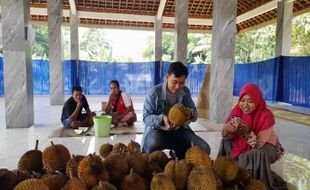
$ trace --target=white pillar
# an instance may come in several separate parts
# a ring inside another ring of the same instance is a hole
[[[49,58],[50,80],[50,101],[51,105],[62,105],[64,102],[64,89],[63,74],[64,70],[63,63],[63,41],[62,36],[63,14],[63,0],[47,0],[48,6],[48,32],[49,54]]]
[[[71,60],[79,60],[79,31],[78,26],[79,28],[79,18],[78,13],[74,14],[70,14],[70,35],[71,53]]]
[[[154,51],[155,57],[155,61],[160,61],[161,63],[162,59],[162,21],[161,19],[157,19],[156,18],[154,27],[155,33],[155,41],[154,45],[155,43]]]
[[[31,48],[31,43],[28,38],[28,30],[31,26],[29,21],[30,13],[29,0],[23,0],[15,1],[7,0],[1,0],[1,12],[3,44],[4,70],[4,80],[5,102],[5,110],[6,128],[23,128],[28,127],[34,124],[33,92]]]
[[[175,39],[174,56],[174,60],[176,61],[180,61],[185,64],[187,64],[187,57],[188,33],[188,0],[176,0],[175,9]]]
[[[277,13],[277,20],[276,41],[276,57],[281,56],[288,56],[290,55],[291,43],[292,20],[293,10],[293,1],[282,0],[281,2],[278,2]]]
[[[234,54],[235,44],[236,24],[237,4],[237,0],[217,0],[213,2],[212,37],[211,71],[210,92],[210,100],[209,119],[216,123],[223,123],[228,115],[232,108],[233,88],[234,76],[233,78],[234,70]]]

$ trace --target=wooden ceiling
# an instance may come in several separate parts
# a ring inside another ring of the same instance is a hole
[[[153,30],[154,26],[154,21],[160,7],[161,1],[166,2],[162,11],[163,21],[163,26],[164,30],[171,30],[174,28],[175,4],[175,0],[75,0],[75,5],[76,9],[79,13],[81,27],[84,25],[89,26],[111,28],[123,28],[145,30]],[[277,0],[237,0],[237,32],[250,30],[271,23],[276,20],[277,12],[276,10]],[[212,28],[212,23],[213,0],[189,0],[189,6],[188,10],[189,14],[189,30],[199,32],[209,32]],[[30,0],[31,12],[32,21],[47,22],[46,7],[47,9],[47,0]],[[294,0],[293,3],[294,8],[293,9],[295,15],[310,11],[310,0]],[[69,0],[63,0],[64,12],[64,23],[70,23],[69,11],[70,9],[70,4]],[[41,13],[45,9],[45,15]]]

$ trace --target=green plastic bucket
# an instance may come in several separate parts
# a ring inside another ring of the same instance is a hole
[[[112,117],[109,115],[103,115],[101,116],[96,116],[92,119],[94,120],[95,134],[96,137],[108,137],[110,135],[111,125]]]

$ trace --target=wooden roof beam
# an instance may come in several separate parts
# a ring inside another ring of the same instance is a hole
[[[162,19],[162,17],[166,3],[167,0],[161,0],[158,8],[157,15],[157,19],[160,20]]]
[[[75,0],[69,0],[70,10],[71,10],[71,14],[75,15],[77,11],[76,8]]]

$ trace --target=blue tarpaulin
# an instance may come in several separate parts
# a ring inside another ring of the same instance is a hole
[[[121,89],[132,95],[146,95],[151,88],[164,80],[170,63],[166,62],[162,62],[162,69],[160,69],[160,62],[119,63],[66,60],[64,63],[64,88],[67,95],[71,94],[71,88],[75,85],[82,85],[85,95],[96,95],[109,94],[109,81],[115,79],[120,82]],[[309,86],[310,76],[310,57],[279,57],[268,60],[254,63],[240,64],[235,64],[234,71],[234,82],[233,95],[238,96],[240,90],[245,83],[255,83],[259,85],[266,100],[273,101],[278,101],[285,102],[300,106],[310,107],[310,90]],[[33,91],[35,95],[49,95],[49,63],[45,60],[33,60]],[[205,64],[188,64],[189,74],[186,84],[194,95],[198,94],[202,83],[207,65]],[[3,63],[3,58],[0,56],[0,95],[4,96]]]

